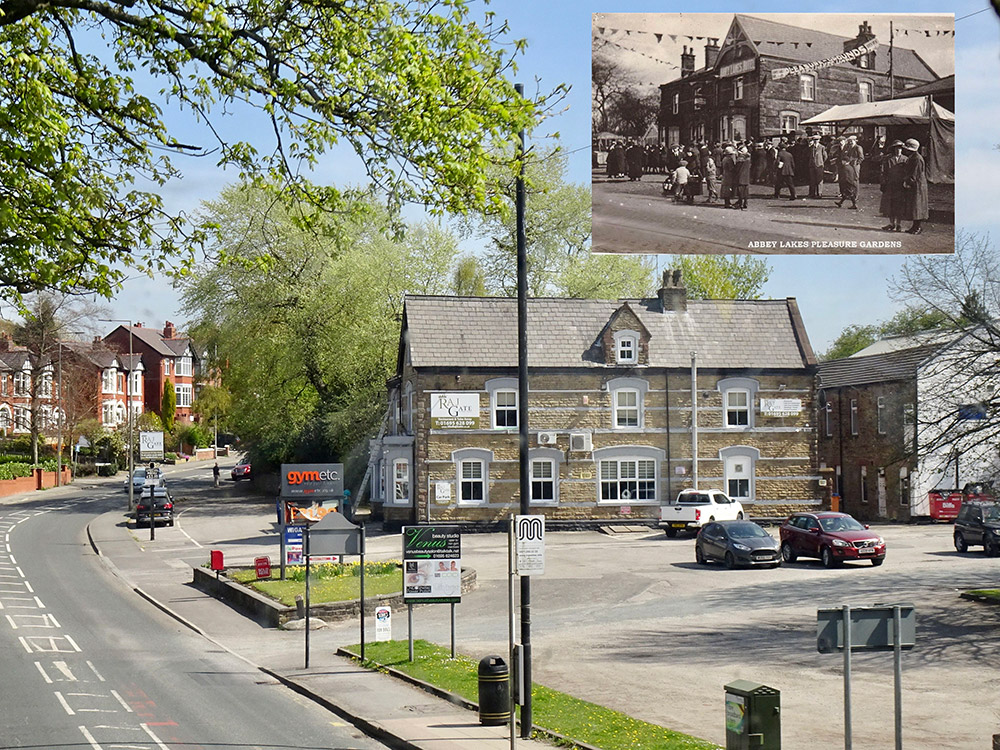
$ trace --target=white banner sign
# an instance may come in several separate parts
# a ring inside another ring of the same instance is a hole
[[[515,573],[519,575],[542,575],[544,571],[544,549],[545,515],[515,515],[514,520],[515,552]]]
[[[467,392],[431,393],[431,429],[478,429],[480,424],[480,417],[479,394]]]
[[[163,432],[139,431],[139,456],[140,460],[163,460],[164,454],[164,436]]]
[[[849,51],[833,57],[792,67],[777,68],[772,71],[772,80],[778,80],[791,75],[795,75],[834,66],[841,63],[853,60],[876,49],[879,45],[878,39],[872,39],[861,46]]]
[[[802,410],[802,403],[800,399],[761,399],[760,404],[761,414],[765,416],[782,417],[796,416],[800,414]]]
[[[391,626],[391,609],[386,606],[378,606],[375,610],[375,641],[392,641]]]

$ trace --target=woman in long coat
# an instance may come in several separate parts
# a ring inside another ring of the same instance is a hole
[[[901,221],[905,211],[905,193],[903,185],[906,173],[907,157],[902,154],[903,142],[896,140],[889,148],[890,153],[883,157],[881,164],[881,176],[880,185],[881,189],[880,212],[889,219],[889,224],[882,228],[886,231],[902,231]]]
[[[736,162],[735,158],[736,152],[735,148],[728,145],[725,149],[722,164],[722,177],[721,194],[724,200],[725,208],[737,208],[731,205],[731,199],[735,196],[736,188]]]
[[[908,139],[904,145],[908,155],[903,183],[905,202],[903,218],[910,219],[914,224],[906,231],[911,234],[922,234],[921,222],[929,217],[927,181],[924,158],[919,154],[920,143],[914,139]]]

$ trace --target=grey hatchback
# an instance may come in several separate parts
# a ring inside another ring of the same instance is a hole
[[[707,523],[701,530],[695,542],[695,557],[698,564],[706,564],[713,560],[721,560],[729,569],[741,566],[760,566],[777,567],[781,565],[781,560],[779,544],[766,530],[754,522],[745,520],[727,520]]]

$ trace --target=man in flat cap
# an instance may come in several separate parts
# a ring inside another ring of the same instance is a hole
[[[913,223],[907,232],[916,235],[922,233],[922,222],[929,217],[928,196],[925,162],[919,151],[920,145],[918,141],[911,138],[906,141],[903,147],[907,154],[903,184],[905,201],[903,218],[910,219]]]
[[[841,149],[839,156],[840,167],[841,197],[837,202],[838,207],[842,206],[845,201],[850,200],[851,204],[850,209],[858,210],[857,201],[860,176],[860,166],[864,158],[864,151],[857,142],[857,135],[850,134]]]
[[[810,139],[808,159],[809,171],[809,198],[822,198],[822,185],[824,174],[824,167],[827,157],[826,148],[822,145],[819,134],[813,134]]]
[[[905,191],[903,186],[906,170],[907,157],[902,154],[903,142],[896,140],[888,147],[889,153],[881,160],[881,172],[880,187],[881,191],[880,212],[889,219],[889,223],[882,228],[886,231],[902,232],[902,217],[905,212]]]

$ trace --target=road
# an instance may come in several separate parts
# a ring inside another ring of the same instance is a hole
[[[662,194],[662,175],[644,175],[640,181],[609,180],[596,177],[592,185],[593,247],[595,251],[610,253],[654,253],[863,254],[954,252],[954,225],[925,222],[924,233],[918,236],[880,231],[887,222],[878,212],[879,186],[861,185],[858,211],[836,206],[837,185],[823,185],[825,198],[801,200],[808,192],[808,186],[803,186],[796,201],[789,201],[787,190],[777,199],[773,197],[773,186],[751,185],[747,211],[725,210],[722,203],[706,204],[705,196],[697,197],[694,205],[676,204]]]
[[[0,748],[17,747],[159,750],[222,748],[272,750],[279,748],[376,750],[385,746],[365,737],[313,703],[299,697],[234,655],[187,629],[147,603],[107,570],[88,544],[84,531],[87,521],[114,507],[125,508],[124,494],[106,485],[101,489],[82,489],[64,498],[0,506],[0,669],[4,685],[4,699],[0,706]]]

